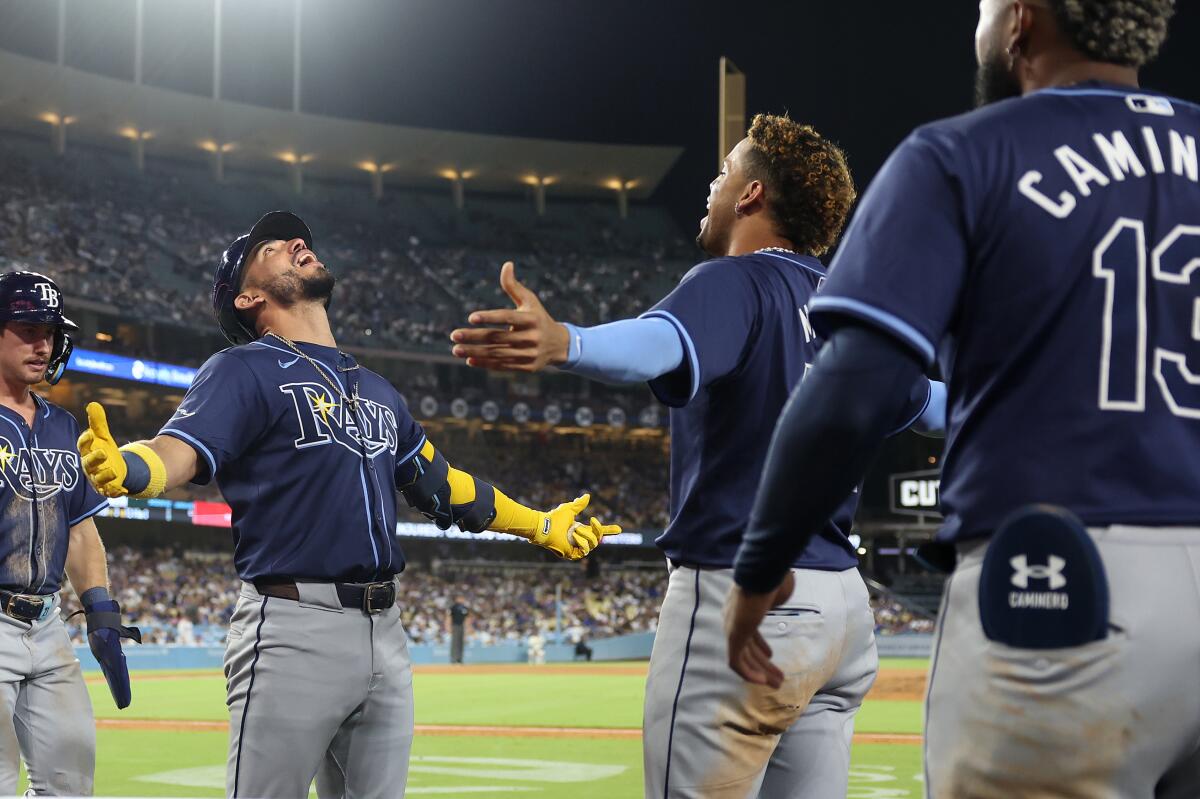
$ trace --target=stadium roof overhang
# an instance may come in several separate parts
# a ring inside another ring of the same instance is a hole
[[[371,123],[261,107],[136,84],[0,51],[0,124],[13,129],[50,133],[51,127],[66,121],[68,139],[111,145],[125,139],[141,138],[147,159],[159,155],[206,162],[220,148],[226,169],[248,168],[260,171],[269,165],[301,164],[306,175],[347,178],[372,172],[386,173],[386,181],[409,186],[443,186],[459,175],[469,187],[489,191],[513,191],[523,184],[553,186],[552,193],[570,197],[610,196],[623,184],[630,198],[647,199],[680,155],[680,147],[619,145],[484,135]]]

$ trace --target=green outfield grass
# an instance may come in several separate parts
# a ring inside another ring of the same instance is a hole
[[[641,796],[641,744],[639,738],[575,738],[523,737],[516,728],[488,736],[418,735],[413,754],[409,795],[488,796],[586,799]],[[415,679],[417,724],[431,725],[542,726],[640,728],[643,676],[637,673],[570,673],[548,673],[532,667],[513,673],[418,673]],[[96,787],[97,795],[223,796],[226,732],[207,730],[101,729],[98,733],[98,763]],[[117,712],[102,681],[88,684],[98,719],[225,721],[223,676],[214,672],[146,672],[134,675],[134,705]],[[912,743],[855,742],[850,796],[859,799],[904,799],[920,797],[921,747]],[[921,702],[868,699],[855,725],[858,733],[911,734],[921,731]],[[925,661],[885,661],[883,668],[920,668]]]

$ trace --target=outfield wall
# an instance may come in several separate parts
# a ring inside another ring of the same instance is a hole
[[[221,669],[224,646],[150,645],[125,644],[124,650],[130,669]],[[653,642],[653,633],[640,633],[589,642],[595,661],[629,660],[645,660],[649,658]],[[464,663],[528,663],[528,649],[524,644],[506,643],[491,646],[467,645],[464,651]],[[903,635],[881,636],[877,638],[880,657],[928,657],[931,651],[932,635]],[[448,645],[410,644],[409,649],[414,664],[449,663]],[[545,662],[569,662],[575,659],[574,646],[569,644],[547,644],[545,648]],[[98,665],[87,646],[76,646],[75,652],[84,670],[99,670]]]

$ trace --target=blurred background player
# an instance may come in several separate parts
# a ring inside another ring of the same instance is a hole
[[[656,542],[670,560],[671,574],[657,629],[646,689],[643,732],[646,797],[838,797],[845,796],[853,718],[875,676],[878,661],[868,598],[848,536],[858,496],[853,486],[841,493],[844,502],[805,551],[785,561],[805,577],[763,631],[783,657],[786,679],[772,689],[748,688],[727,668],[720,614],[732,581],[733,556],[742,535],[774,421],[821,344],[807,322],[807,304],[826,274],[818,258],[834,244],[856,195],[843,152],[812,129],[784,117],[759,115],[712,182],[698,243],[711,258],[692,269],[673,292],[640,317],[585,329],[554,322],[534,293],[516,281],[512,264],[503,266],[500,283],[517,308],[471,313],[472,325],[505,325],[505,329],[467,328],[453,331],[454,354],[479,367],[531,372],[550,365],[610,383],[644,381],[671,410],[671,523]],[[895,429],[905,429],[931,409],[932,384],[918,375],[900,391],[904,404]]]
[[[466,598],[460,594],[455,597],[454,604],[447,610],[447,615],[450,638],[450,662],[462,664],[463,660],[465,638],[468,633],[467,626],[467,621],[470,614],[470,609],[466,604]]]
[[[1200,657],[1200,604],[1195,571],[1200,552],[1200,306],[1194,273],[1200,260],[1200,106],[1139,88],[1138,70],[1160,50],[1174,9],[1171,0],[983,0],[976,35],[980,110],[919,128],[896,150],[867,193],[812,310],[814,324],[831,337],[780,423],[750,528],[738,557],[729,644],[758,662],[745,675],[760,681],[766,655],[754,631],[788,572],[782,567],[856,482],[899,405],[893,394],[937,359],[949,386],[949,434],[940,493],[945,519],[939,538],[957,547],[957,564],[945,594],[931,671],[926,723],[926,789],[932,797],[1192,797],[1200,795],[1200,694],[1190,689]],[[1020,645],[980,618],[1003,619],[1027,588],[1056,606],[1085,573],[1053,552],[984,561],[990,536],[1013,511],[1036,501],[1063,505],[1086,523],[1108,576],[1097,635],[1069,644]],[[980,603],[981,582],[995,576],[1004,596]]]
[[[129,681],[118,638],[135,634],[119,628],[119,608],[109,595],[105,552],[92,517],[109,505],[84,479],[74,442],[80,432],[72,415],[34,394],[30,389],[45,380],[55,384],[61,376],[73,346],[67,332],[77,328],[64,314],[63,295],[49,277],[28,271],[0,275],[0,505],[0,700],[0,794],[16,795],[20,760],[26,761],[30,793],[44,795],[92,795],[95,760],[95,723],[81,669],[58,609],[64,571],[88,615],[89,643],[105,670],[119,708],[129,705]]]
[[[407,645],[396,601],[396,576],[405,566],[396,537],[396,490],[444,529],[455,523],[471,533],[489,529],[517,534],[564,557],[579,559],[620,527],[575,523],[574,516],[588,505],[588,495],[544,513],[517,504],[495,488],[449,466],[431,445],[392,385],[338,350],[326,314],[336,280],[313,252],[310,228],[294,214],[274,211],[229,246],[217,268],[211,297],[219,325],[234,346],[211,357],[201,368],[179,408],[154,440],[116,447],[100,404],[88,405],[89,428],[78,441],[89,478],[103,494],[153,496],[189,481],[206,483],[215,478],[231,507],[237,572],[245,583],[232,618],[225,661],[231,727],[226,786],[229,796],[305,796],[314,780],[321,796],[403,795],[413,732],[412,678]]]

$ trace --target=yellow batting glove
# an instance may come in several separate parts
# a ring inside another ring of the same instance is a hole
[[[600,544],[605,536],[620,533],[622,529],[617,525],[604,525],[594,517],[586,524],[576,522],[575,517],[588,507],[591,494],[584,494],[573,501],[561,504],[543,516],[541,525],[530,538],[531,542],[569,560],[579,560],[586,556]]]
[[[99,493],[110,498],[129,494],[123,484],[127,473],[127,467],[120,451],[109,429],[104,408],[98,403],[92,402],[87,405],[88,429],[82,433],[77,442],[82,459],[83,470],[91,483]]]

